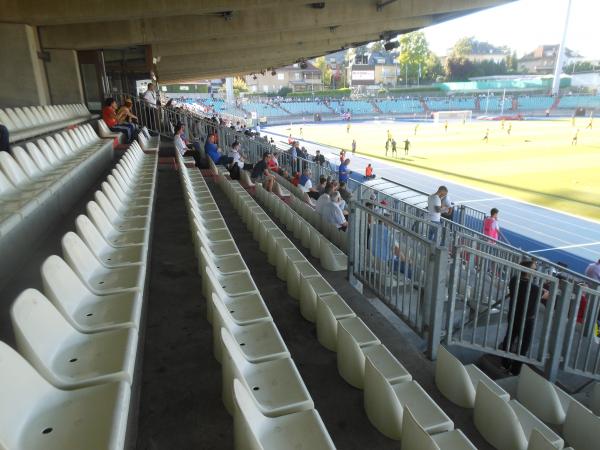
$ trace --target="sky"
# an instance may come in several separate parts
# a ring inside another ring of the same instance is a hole
[[[486,10],[424,29],[431,50],[438,55],[446,55],[455,42],[462,37],[473,36],[480,41],[485,41],[498,46],[506,45],[516,50],[519,57],[530,52],[539,45],[560,43],[564,26],[568,0],[519,0],[512,3]],[[600,15],[600,0],[572,0],[571,13],[567,37],[566,46],[589,59],[600,59],[600,41],[598,34]]]

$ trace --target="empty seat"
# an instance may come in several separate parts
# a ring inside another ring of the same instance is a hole
[[[255,363],[282,358],[289,358],[290,355],[284,342],[277,328],[272,320],[266,320],[255,322],[251,324],[239,325],[235,322],[224,302],[213,292],[211,300],[213,307],[213,319],[212,323],[213,331],[213,352],[216,359],[221,362],[222,348],[222,341],[220,336],[221,328],[225,328],[238,343],[247,361]]]
[[[49,383],[15,351],[5,344],[0,342],[0,425],[0,445],[8,449],[47,450],[85,449],[90,450],[121,450],[124,445],[130,395],[130,389],[127,383],[111,383],[68,391],[58,389]]]
[[[574,401],[570,403],[563,428],[563,435],[568,444],[577,450],[593,450],[597,449],[600,441],[600,418],[578,402]],[[551,443],[556,443],[552,439]]]
[[[11,317],[18,349],[43,376],[56,387],[69,389],[117,381],[123,381],[131,383],[135,361],[137,341],[137,330],[132,328],[112,330],[93,334],[83,334],[74,329],[52,304],[36,289],[27,289],[16,299],[11,309]]]
[[[234,418],[234,443],[236,450],[251,449],[277,450],[287,448],[292,449],[333,450],[335,447],[317,411],[313,409],[293,413],[274,418],[266,417],[260,410],[259,406],[245,385],[240,380],[234,379],[233,386],[236,407]]]
[[[299,301],[300,311],[303,317],[308,321],[315,322],[316,318],[316,312],[317,296],[336,293],[335,289],[321,276],[312,277],[312,276],[302,277],[301,273],[300,292],[300,297]]]
[[[479,382],[484,383],[498,395],[507,401],[511,396],[473,364],[470,364],[465,366],[444,347],[440,346],[438,352],[435,371],[435,379],[436,385],[440,391],[447,399],[460,406],[466,408],[473,408],[475,403],[476,387]]]
[[[600,416],[600,382],[595,382],[592,391],[590,403],[590,408],[596,415]]]
[[[403,428],[401,447],[402,450],[476,450],[476,448],[464,435],[460,430],[454,430],[431,435],[420,425],[408,407],[404,407],[403,420],[402,430]]]
[[[365,409],[370,422],[383,434],[391,439],[404,440],[403,431],[403,415],[406,407],[410,409],[418,425],[428,433],[433,434],[453,430],[454,426],[452,421],[431,398],[417,382],[404,378],[397,379],[389,378],[377,367],[376,363],[368,359],[366,363],[364,401]]]
[[[498,395],[485,384],[480,382],[477,387],[474,411],[474,421],[475,425],[484,438],[488,442],[499,450],[526,450],[531,432],[534,428],[541,432],[548,441],[558,448],[562,448],[564,440],[515,400],[507,401]]]
[[[234,413],[233,394],[233,380],[237,377],[252,394],[261,413],[269,417],[276,417],[291,413],[314,409],[314,404],[294,363],[290,358],[285,358],[253,364],[247,361],[239,347],[238,343],[225,328],[221,328],[221,336],[224,346],[222,374],[222,398],[227,410],[232,414]]]
[[[340,375],[351,385],[361,389],[363,388],[365,365],[365,354],[369,351],[374,349],[381,344],[379,340],[360,318],[355,317],[338,320],[337,343],[337,365]]]
[[[128,290],[139,290],[143,289],[145,282],[145,265],[131,265],[107,268],[101,262],[91,251],[78,235],[72,232],[68,232],[61,240],[64,257],[71,267],[92,292],[100,295],[117,293]]]
[[[317,297],[316,328],[317,338],[324,347],[332,351],[337,351],[337,338],[338,320],[355,317],[355,313],[338,294],[326,294]]]
[[[44,286],[44,293],[74,328],[83,333],[90,333],[118,328],[139,327],[142,303],[142,296],[140,292],[130,292],[118,294],[100,296],[92,293],[72,270],[66,262],[56,255],[52,255],[45,260],[41,268],[42,279]]]
[[[556,425],[564,423],[570,404],[576,400],[554,384],[550,382],[535,372],[527,365],[523,365],[519,374],[516,399],[525,407],[544,422]]]

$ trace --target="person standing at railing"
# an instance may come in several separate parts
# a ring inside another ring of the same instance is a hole
[[[448,190],[446,186],[439,186],[438,190],[432,194],[428,198],[428,221],[436,225],[440,225],[442,212],[445,212],[446,210],[442,203],[443,199],[447,196]],[[429,239],[436,240],[437,236],[437,227],[429,227],[429,231],[428,235]]]
[[[483,222],[483,234],[495,240],[499,240],[500,234],[500,228],[498,222],[498,216],[499,210],[496,208],[492,208],[490,212],[490,216],[485,218]]]
[[[509,281],[509,297],[510,301],[506,334],[500,348],[507,352],[524,356],[528,354],[531,343],[538,307],[538,302],[545,303],[549,296],[549,292],[536,284],[531,275],[528,271],[523,271],[518,275],[514,275]],[[519,374],[522,363],[505,357],[502,365],[513,375]],[[524,260],[519,265],[534,271],[537,267],[535,260]],[[522,339],[519,339],[521,334],[521,328],[523,328]]]
[[[146,109],[147,113],[146,112],[147,127],[151,129],[158,129],[157,108],[157,99],[154,84],[152,83],[148,83],[147,88],[142,97],[145,102],[147,107]]]
[[[340,165],[338,171],[338,178],[339,182],[343,182],[347,183],[350,175],[352,171],[349,171],[348,167],[350,163],[350,159],[345,159]]]
[[[588,265],[585,271],[585,275],[590,278],[595,280],[600,281],[600,258],[599,260],[595,262]]]

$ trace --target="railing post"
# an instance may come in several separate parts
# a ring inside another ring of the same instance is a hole
[[[358,214],[362,214],[362,210],[357,210],[355,202],[351,201],[349,206],[350,210],[349,221],[347,232],[349,233],[349,239],[347,265],[347,275],[349,283],[356,288],[357,281],[354,275],[355,253],[356,244],[360,236],[360,221],[357,216]]]
[[[432,267],[432,276],[429,280],[430,287],[429,304],[429,309],[424,310],[429,313],[428,336],[428,343],[427,348],[429,358],[435,361],[442,334],[444,305],[447,298],[448,253],[447,247],[440,247],[434,246],[430,263]]]
[[[548,355],[544,369],[544,375],[549,381],[554,382],[557,378],[560,364],[563,356],[564,342],[567,324],[569,320],[568,316],[573,290],[573,284],[565,281],[561,280],[559,284],[560,293],[557,299],[557,304],[553,316],[552,328],[550,334],[550,340],[548,348]]]
[[[461,204],[459,208],[459,223],[464,226],[465,226],[465,206]]]

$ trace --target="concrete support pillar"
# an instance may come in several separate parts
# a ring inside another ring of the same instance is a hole
[[[235,102],[234,92],[233,85],[233,78],[231,77],[227,77],[226,80],[226,99],[227,103],[232,104],[236,103]]]
[[[51,103],[56,104],[84,103],[83,90],[82,86],[78,60],[76,51],[72,50],[48,50],[50,58],[46,63],[46,71],[50,93]]]
[[[43,61],[37,56],[40,49],[37,29],[31,26],[20,24],[0,23],[0,61],[2,61],[2,77],[0,85],[0,105],[4,107],[9,106],[40,105],[48,104],[50,100],[47,81]]]

